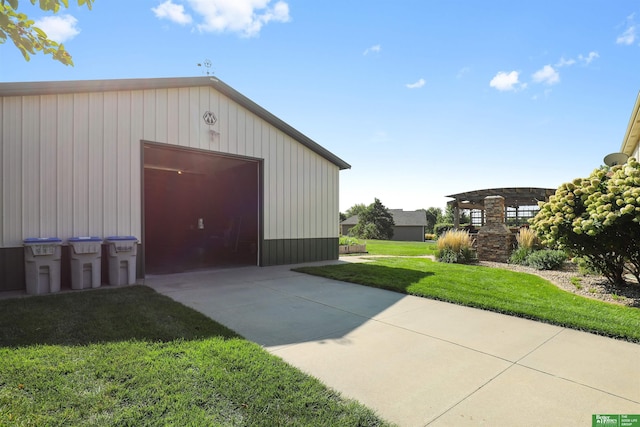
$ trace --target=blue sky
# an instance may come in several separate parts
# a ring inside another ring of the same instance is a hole
[[[75,67],[66,67],[41,54],[26,62],[10,41],[0,46],[0,81],[27,81],[200,76],[206,70],[196,65],[209,58],[213,74],[351,164],[353,169],[340,172],[340,210],[379,198],[386,207],[409,209],[444,207],[449,194],[487,188],[516,186],[553,188],[576,177],[583,177],[602,164],[603,156],[619,150],[640,85],[640,4],[637,0],[495,1],[456,0],[368,1],[258,0],[97,0],[91,12],[73,5],[54,19],[22,0],[19,9],[39,21],[51,37],[62,42],[73,56]]]

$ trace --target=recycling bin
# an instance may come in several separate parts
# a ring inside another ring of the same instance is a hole
[[[68,239],[70,250],[71,272],[71,285],[72,289],[98,288],[101,284],[101,263],[102,239],[98,237],[89,236],[91,237],[73,237]]]
[[[47,238],[25,238],[24,243],[25,273],[27,293],[34,295],[59,292],[60,288],[61,266],[60,267],[61,253],[61,246],[62,240],[56,237],[51,237]]]
[[[109,285],[131,285],[136,283],[136,265],[137,245],[138,239],[133,236],[111,236],[106,238],[109,256],[108,262],[109,274]]]

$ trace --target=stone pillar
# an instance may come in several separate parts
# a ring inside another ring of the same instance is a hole
[[[485,198],[484,203],[486,224],[479,229],[477,240],[477,250],[478,260],[484,261],[507,262],[511,254],[515,238],[505,223],[505,205],[503,196],[490,196]]]

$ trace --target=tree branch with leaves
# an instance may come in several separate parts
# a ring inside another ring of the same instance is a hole
[[[44,31],[36,26],[34,21],[25,14],[18,11],[19,5],[19,0],[0,0],[0,44],[4,44],[9,38],[19,50],[27,62],[32,56],[38,52],[50,55],[56,60],[66,65],[73,65],[72,57],[66,50],[64,45],[50,39]],[[32,5],[37,5],[42,10],[47,12],[58,13],[61,7],[68,8],[69,4],[68,0],[30,0]],[[77,0],[78,6],[86,6],[90,11],[94,0]]]

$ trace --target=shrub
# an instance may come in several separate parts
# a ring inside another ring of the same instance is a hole
[[[560,250],[543,249],[543,250],[534,251],[528,255],[525,261],[526,265],[530,266],[539,270],[555,270],[560,268],[568,257],[564,251]]]
[[[596,266],[592,264],[588,258],[584,257],[576,257],[572,260],[578,267],[580,274],[585,275],[602,275],[602,271],[599,270]]]
[[[536,234],[532,229],[528,228],[520,228],[516,238],[518,244],[518,248],[522,248],[527,250],[530,252],[534,250],[539,247],[539,240]]]
[[[437,240],[437,251],[436,256],[439,261],[449,263],[469,263],[475,260],[475,255],[472,248],[473,244],[473,241],[468,232],[464,231],[448,230]]]
[[[521,228],[517,234],[516,239],[518,246],[516,250],[511,255],[508,262],[512,264],[527,265],[527,257],[537,249],[540,244],[536,234],[534,231],[528,228]]]
[[[426,233],[425,236],[425,240],[435,240],[437,239],[437,235],[432,233]]]
[[[640,163],[634,158],[630,158],[625,164],[596,169],[588,178],[579,178],[569,183],[562,184],[548,202],[541,205],[540,212],[529,222],[545,245],[567,250],[572,256],[586,257],[607,279],[611,283],[625,284],[624,272],[631,274],[640,282]]]
[[[526,264],[526,260],[528,256],[532,253],[532,250],[523,247],[519,247],[512,253],[508,261],[509,264],[527,265]]]
[[[339,245],[353,245],[360,244],[360,241],[356,238],[349,236],[340,236],[339,241]]]

